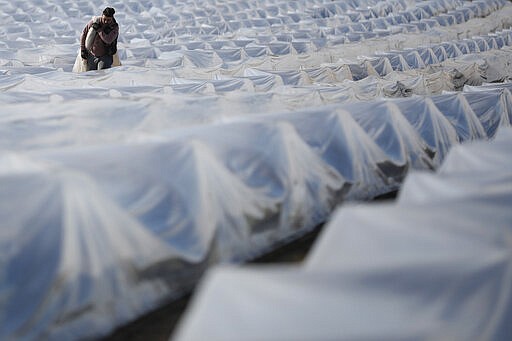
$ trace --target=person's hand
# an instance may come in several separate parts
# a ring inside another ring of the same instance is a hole
[[[87,59],[88,57],[88,51],[86,49],[82,49],[81,52],[81,58],[83,59]]]
[[[93,28],[97,31],[99,31],[101,28],[101,24],[100,24],[96,22],[95,21],[92,25]]]

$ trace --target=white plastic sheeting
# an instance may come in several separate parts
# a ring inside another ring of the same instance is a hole
[[[408,98],[406,99],[399,99],[394,101],[409,122],[416,130],[420,132],[421,137],[426,143],[432,155],[433,163],[437,168],[444,159],[450,148],[458,142],[456,131],[454,127],[448,122],[448,120],[429,98]]]
[[[380,1],[203,1],[113,2],[121,29],[119,52],[124,66],[79,74],[69,72],[78,50],[78,37],[86,21],[104,6],[97,1],[45,1],[4,3],[0,33],[0,222],[0,243],[5,251],[0,260],[0,340],[96,338],[189,289],[210,264],[245,261],[304,233],[327,219],[335,206],[345,200],[370,198],[398,189],[409,169],[434,169],[440,165],[448,149],[456,143],[492,137],[510,122],[510,88],[505,84],[462,93],[441,92],[511,77],[510,60],[511,31],[507,29],[512,9],[508,2],[435,0],[426,2]],[[385,101],[382,97],[411,97]],[[417,47],[418,40],[429,46]]]
[[[497,90],[492,90],[485,92],[479,92],[463,93],[470,105],[482,124],[489,137],[493,137],[500,125],[510,125],[510,114],[509,112],[512,101],[511,95],[509,91],[505,89],[499,89]]]
[[[505,0],[484,1],[434,0],[407,4],[403,1],[390,1],[386,3],[371,1],[354,1],[349,4],[339,1],[303,1],[295,8],[286,1],[268,3],[264,0],[253,2],[233,0],[222,5],[209,1],[194,1],[195,8],[191,11],[182,1],[162,1],[158,3],[147,3],[139,1],[128,3],[119,2],[112,4],[116,9],[122,32],[119,38],[119,54],[123,64],[140,66],[144,65],[193,66],[200,55],[211,54],[229,69],[228,64],[240,60],[250,63],[252,59],[266,58],[270,61],[283,56],[304,61],[311,59],[314,65],[343,58],[354,58],[361,55],[408,46],[416,48],[418,40],[424,43],[437,43],[444,40],[468,38],[510,26],[510,7]],[[102,5],[95,0],[80,4],[72,1],[62,0],[32,3],[28,8],[23,1],[14,1],[6,5],[3,16],[5,22],[11,25],[2,30],[0,42],[0,65],[48,65],[70,71],[79,48],[77,39],[86,21],[93,15],[97,15]],[[357,41],[358,44],[336,45],[341,41]],[[236,52],[220,51],[224,48],[238,48]],[[348,13],[341,13],[341,8],[347,8]],[[322,46],[327,48],[317,55]],[[325,10],[333,6],[338,10]],[[309,47],[304,47],[305,39]],[[188,65],[184,61],[194,61]]]
[[[512,130],[503,127],[493,142],[480,142],[454,147],[438,173],[412,173],[407,177],[396,203],[388,204],[348,206],[339,209],[325,228],[303,266],[218,267],[208,273],[173,339],[178,340],[194,340],[206,338],[213,340],[354,339],[473,339],[504,340],[512,337],[512,304],[510,268],[512,264],[510,239],[512,192],[511,160]]]
[[[478,118],[464,96],[459,93],[454,93],[449,95],[445,94],[430,97],[440,111],[443,112],[446,117],[452,124],[455,127],[459,141],[463,142],[474,139],[486,138],[487,134]]]
[[[218,119],[218,124],[200,124],[206,116],[197,116],[190,126],[178,129],[163,116],[154,115],[158,107],[140,103],[128,113],[116,98],[96,102],[96,106],[77,115],[74,108],[81,100],[66,100],[59,115],[53,114],[50,108],[55,102],[38,104],[40,109],[47,108],[47,115],[27,113],[24,105],[6,105],[2,120],[2,148],[13,152],[2,152],[0,184],[2,188],[0,206],[2,225],[1,243],[8,245],[21,238],[22,231],[32,231],[26,245],[31,250],[42,250],[36,259],[24,254],[22,248],[3,257],[4,296],[8,311],[25,296],[13,287],[25,281],[26,269],[17,278],[15,269],[23,257],[23,269],[39,268],[39,262],[55,265],[43,282],[61,281],[72,290],[79,290],[85,284],[61,274],[62,261],[86,278],[90,276],[96,279],[84,288],[86,298],[59,306],[60,302],[67,302],[67,293],[49,284],[33,292],[30,303],[24,301],[25,310],[2,317],[2,336],[36,338],[45,335],[52,339],[66,335],[95,335],[156,305],[160,300],[180,294],[197,279],[207,264],[245,261],[303,233],[326,220],[336,204],[347,199],[368,199],[397,189],[408,169],[435,169],[447,149],[457,142],[459,134],[466,140],[486,138],[508,125],[506,106],[496,106],[496,95],[505,96],[509,92],[505,85],[499,92],[495,90],[440,95],[434,101],[421,97],[363,102],[298,111],[247,115],[257,103],[238,101],[242,111],[238,116],[225,116],[222,103],[206,97],[197,109],[208,103],[209,113]],[[105,294],[120,302],[110,320],[100,301]],[[71,237],[40,239],[38,232],[43,230]],[[478,103],[485,102],[485,113],[478,115],[471,107],[474,97]],[[153,295],[139,295],[139,285],[159,288]],[[118,261],[116,277],[100,275]],[[92,114],[107,103],[111,109],[108,115]],[[105,253],[108,248],[112,260],[106,263],[96,255]],[[49,300],[56,305],[56,311],[38,304]],[[145,255],[146,245],[151,245],[160,252]],[[54,311],[39,321],[39,309]],[[65,258],[61,257],[77,248],[85,251]],[[500,125],[477,125],[480,119]],[[194,115],[194,106],[186,105],[188,115]],[[27,195],[37,187],[37,195]],[[39,248],[31,248],[36,239]],[[25,207],[21,212],[12,207]],[[70,322],[61,325],[62,318]]]
[[[151,265],[172,257],[173,253],[170,247],[147,231],[138,222],[105,196],[93,181],[82,175],[28,162],[19,156],[2,154],[0,170],[0,195],[2,199],[0,207],[0,243],[2,250],[0,273],[0,291],[1,295],[0,334],[3,339],[74,339],[78,334],[87,335],[87,328],[93,328],[95,333],[107,332],[116,323],[131,319],[153,307],[156,303],[169,295],[169,288],[163,284],[161,279],[141,273]]]

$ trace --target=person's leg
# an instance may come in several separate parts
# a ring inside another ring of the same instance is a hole
[[[101,69],[106,69],[111,68],[113,61],[113,56],[109,55],[107,55],[102,57],[101,57],[99,62],[98,65],[98,70]]]
[[[96,57],[90,53],[88,54],[87,63],[87,69],[88,71],[93,70],[97,70],[98,66],[98,61]]]

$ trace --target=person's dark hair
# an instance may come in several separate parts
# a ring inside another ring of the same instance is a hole
[[[107,17],[113,17],[115,13],[115,12],[114,8],[108,7],[106,7],[103,11],[103,15],[105,15]]]

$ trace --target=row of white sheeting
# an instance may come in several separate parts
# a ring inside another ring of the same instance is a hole
[[[337,103],[352,100],[367,100],[382,97],[406,97],[413,94],[422,95],[438,94],[444,91],[460,90],[464,84],[474,84],[478,85],[485,81],[494,81],[512,78],[512,71],[510,67],[510,47],[500,50],[493,50],[483,53],[467,55],[457,58],[448,60],[438,65],[432,65],[422,70],[410,70],[406,72],[392,72],[383,78],[367,77],[358,81],[338,81],[344,77],[351,78],[351,70],[343,65],[337,69],[335,65],[297,71],[266,71],[255,69],[246,69],[244,77],[223,77],[217,80],[193,79],[183,79],[175,78],[171,79],[171,87],[175,92],[208,94],[221,93],[235,89],[243,91],[263,91],[273,94],[276,99],[285,102],[288,107],[297,108],[307,105],[302,99],[308,97],[309,105],[318,104]]]
[[[113,325],[122,323],[152,308],[169,294],[169,288],[164,285],[161,279],[145,275],[142,270],[153,264],[171,258],[173,254],[169,246],[142,227],[140,223],[105,196],[102,190],[89,178],[79,173],[38,163],[14,154],[2,153],[0,157],[0,246],[2,250],[0,265],[0,338],[4,340],[69,340],[87,336],[93,333],[104,333],[111,329]]]
[[[295,110],[300,106],[309,107],[321,104],[325,101],[338,102],[344,101],[326,89],[320,93],[324,98],[320,99],[305,91],[242,95],[238,93],[205,97],[185,96],[179,100],[169,97],[164,88],[145,84],[129,87],[122,85],[124,79],[112,75],[125,76],[118,73],[101,78],[83,77],[83,81],[90,85],[94,79],[100,87],[64,89],[65,84],[75,79],[63,78],[61,73],[48,73],[44,79],[34,76],[22,78],[24,86],[17,91],[7,91],[0,96],[5,103],[1,120],[0,146],[7,150],[26,150],[57,147],[64,144],[74,146],[123,142],[140,134],[157,134],[161,131],[177,129],[185,126],[224,122],[249,115]],[[452,123],[460,140],[464,141],[471,137],[492,137],[499,125],[507,125],[512,119],[510,111],[511,96],[506,83],[494,85],[487,91],[435,96],[431,98],[437,107]],[[140,74],[149,82],[166,82],[157,74],[145,72]],[[342,104],[342,108],[357,107],[369,111],[374,104],[363,103],[355,104]],[[37,103],[43,113],[35,115],[27,110],[31,103]],[[13,87],[21,80],[13,76],[5,81],[4,87]],[[88,107],[80,116],[75,113],[76,104]],[[136,115],[126,114],[126,101],[130,101],[130,108],[137,111]],[[111,108],[111,115],[103,115],[101,108],[107,105]],[[50,93],[33,93],[39,89],[54,88]],[[90,99],[90,95],[107,97],[102,100]],[[410,103],[418,102],[417,97],[402,101]],[[52,108],[58,103],[61,107],[58,114]],[[142,94],[146,94],[152,98],[141,101]],[[22,97],[29,104],[18,104]],[[61,89],[55,89],[57,83],[63,84]],[[478,119],[482,120],[480,124],[471,123]],[[35,129],[30,135],[23,132]],[[204,105],[208,105],[208,112],[203,109]],[[382,107],[382,100],[377,102]]]
[[[64,146],[102,145],[112,143],[121,143],[136,139],[140,136],[157,136],[163,131],[173,131],[189,126],[195,126],[209,123],[218,124],[259,115],[297,110],[301,106],[306,108],[321,105],[323,101],[310,92],[250,94],[243,95],[239,93],[198,97],[184,95],[178,99],[159,88],[145,85],[129,87],[115,85],[123,82],[115,77],[96,80],[106,87],[92,87],[80,89],[55,89],[48,93],[34,93],[36,88],[52,86],[53,82],[37,83],[38,78],[33,78],[32,90],[16,91],[4,93],[0,97],[5,102],[0,120],[0,147],[6,150],[25,151]],[[440,111],[452,124],[460,141],[476,138],[493,136],[499,125],[508,125],[512,119],[510,110],[511,96],[509,89],[505,87],[478,92],[469,92],[437,95],[431,98],[411,97],[401,100],[378,100],[367,103],[342,102],[334,97],[331,101],[338,101],[337,107],[369,113],[376,108],[398,112],[402,109],[396,105],[408,105],[402,113],[407,116],[415,110]],[[36,102],[40,112],[35,114],[28,109]],[[105,115],[101,109],[107,106],[111,109],[109,115]],[[84,108],[80,114],[75,113],[77,104]],[[91,99],[91,95],[106,97],[103,99]],[[55,112],[54,106],[59,104],[59,113]],[[58,76],[55,82],[66,82]],[[19,104],[20,98],[28,103]],[[324,90],[323,97],[330,96]],[[144,73],[149,79],[153,75]],[[428,103],[431,99],[436,107]],[[87,77],[83,81],[92,82]],[[130,110],[125,108],[128,102]]]
[[[160,69],[150,69],[131,66],[104,73],[89,73],[84,77],[73,74],[58,72],[48,68],[40,68],[28,67],[7,69],[0,82],[0,98],[6,103],[17,103],[22,96],[25,101],[67,101],[73,99],[88,99],[90,95],[130,99],[136,96],[141,97],[145,93],[168,95],[173,93],[196,94],[230,97],[231,101],[237,101],[236,97],[259,96],[264,93],[282,108],[296,108],[321,104],[338,103],[351,100],[368,100],[383,97],[406,97],[413,94],[422,95],[437,94],[444,90],[450,91],[459,90],[465,84],[480,84],[484,81],[492,81],[510,78],[512,74],[509,63],[510,55],[510,47],[448,60],[438,65],[433,65],[426,69],[401,72],[393,71],[382,78],[371,76],[358,81],[350,81],[351,72],[347,65],[331,65],[299,71],[266,71],[255,69],[246,69],[243,77],[212,76],[213,80],[174,77],[167,71]],[[129,82],[131,86],[126,86],[123,82]],[[310,100],[304,103],[306,96]]]
[[[490,90],[485,92],[475,92],[463,93],[464,97],[468,100],[469,105],[472,107],[488,136],[491,137],[495,135],[499,127],[505,125],[509,125],[512,120],[512,98],[507,89],[498,89],[494,90]],[[503,114],[496,115],[497,112],[501,112]],[[493,103],[492,106],[488,104]]]
[[[412,94],[423,95],[437,94],[443,91],[450,91],[461,90],[464,85],[479,85],[485,82],[501,81],[512,78],[512,70],[510,66],[510,54],[511,48],[507,46],[501,50],[492,50],[482,53],[474,53],[447,60],[441,63],[422,69],[408,69],[403,72],[395,72],[386,56],[378,60],[390,67],[383,70],[384,77],[377,77],[378,73],[369,62],[362,62],[360,67],[356,64],[329,64],[314,68],[309,68],[296,71],[292,70],[286,71],[265,70],[261,68],[245,68],[243,76],[221,76],[222,71],[215,69],[192,74],[184,70],[174,70],[173,75],[191,76],[191,78],[171,77],[170,86],[175,92],[208,94],[223,93],[236,90],[254,92],[271,92],[277,95],[283,93],[283,84],[288,95],[292,97],[294,92],[299,92],[312,94],[316,92],[324,103],[337,102],[358,99],[371,99],[381,97],[406,97]],[[192,76],[202,77],[204,78],[192,78]]]
[[[335,205],[343,199],[356,198],[367,199],[397,189],[409,168],[432,169],[440,163],[448,148],[462,139],[486,138],[486,134],[477,118],[482,119],[491,134],[495,132],[495,121],[508,126],[510,103],[498,99],[511,94],[506,90],[492,90],[442,95],[432,100],[417,98],[351,104],[344,107],[322,107],[290,113],[240,116],[232,123],[205,126],[202,118],[196,127],[177,129],[165,110],[157,110],[140,101],[128,111],[126,104],[114,99],[60,102],[58,114],[51,111],[56,102],[40,103],[37,113],[30,112],[22,105],[4,105],[1,119],[0,198],[0,244],[3,250],[0,279],[0,311],[13,311],[13,307],[24,307],[18,313],[0,315],[0,338],[32,339],[45,338],[53,339],[91,337],[97,336],[157,305],[193,283],[208,263],[244,261],[309,230],[327,218]],[[206,98],[195,108],[186,104],[186,116],[207,106],[210,115],[225,115],[234,108]],[[77,114],[76,105],[90,108]],[[110,106],[109,116],[99,109]]]
[[[411,173],[406,179],[396,203],[373,205],[348,205],[339,209],[327,225],[302,266],[273,266],[217,267],[207,273],[173,340],[253,340],[410,339],[507,340],[512,338],[511,252],[512,190],[512,129],[502,127],[493,142],[478,142],[453,147],[438,173]]]

